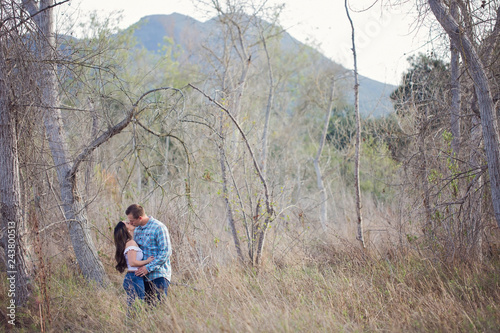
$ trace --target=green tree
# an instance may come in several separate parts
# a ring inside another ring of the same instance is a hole
[[[394,104],[394,108],[398,115],[403,116],[408,113],[410,108],[416,107],[415,112],[424,113],[429,109],[429,116],[440,117],[438,111],[443,103],[443,98],[449,86],[449,65],[438,59],[432,55],[419,54],[408,58],[410,65],[409,69],[403,74],[402,82],[390,96]]]

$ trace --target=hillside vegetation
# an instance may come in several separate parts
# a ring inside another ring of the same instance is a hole
[[[204,59],[204,48],[208,47],[215,49],[222,47],[219,27],[214,18],[205,22],[200,22],[190,17],[176,13],[168,15],[153,15],[144,17],[130,28],[134,30],[134,35],[137,39],[139,45],[151,52],[161,52],[168,45],[176,45],[182,50],[182,54],[175,56],[182,66],[193,64],[201,65],[202,69],[210,72],[209,65]],[[390,114],[393,110],[389,96],[396,86],[376,81],[360,75],[360,111],[365,117],[372,116],[377,117]],[[305,45],[294,38],[285,30],[281,31],[276,31],[282,52],[289,55],[309,54],[309,59],[315,63],[319,68],[337,67],[339,72],[343,72],[345,76],[345,85],[350,87],[354,84],[351,72],[335,63],[323,55],[313,47]],[[352,104],[354,100],[353,95],[349,94],[346,99]],[[262,21],[261,25],[269,25],[269,22]]]

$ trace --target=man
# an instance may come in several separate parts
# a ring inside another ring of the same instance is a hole
[[[148,303],[152,303],[155,297],[160,300],[163,293],[167,296],[167,291],[170,284],[171,276],[171,271],[170,258],[172,251],[168,229],[164,224],[150,216],[147,216],[143,207],[137,204],[132,204],[127,208],[125,212],[130,223],[135,227],[134,234],[134,239],[143,252],[144,258],[153,256],[154,260],[148,264],[139,268],[134,275],[145,277],[145,295]]]

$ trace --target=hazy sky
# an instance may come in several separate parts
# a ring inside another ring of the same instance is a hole
[[[356,33],[356,46],[358,61],[358,70],[360,74],[382,82],[398,84],[402,73],[407,67],[407,57],[411,54],[418,52],[427,52],[427,47],[422,43],[423,38],[417,38],[412,28],[413,19],[411,14],[406,14],[410,8],[403,9],[399,7],[382,9],[378,3],[368,10],[363,12],[359,11],[376,0],[350,0],[352,8],[351,13]],[[319,46],[320,51],[325,55],[348,68],[353,68],[353,63],[351,47],[351,28],[345,12],[344,0],[268,0],[268,3],[285,3],[285,8],[280,17],[281,24],[293,36],[300,41],[312,41]],[[144,16],[154,14],[170,14],[175,12],[190,16],[202,22],[210,18],[206,13],[193,5],[193,0],[72,0],[70,5],[60,9],[70,11],[79,10],[83,13],[95,10],[101,15],[106,15],[112,11],[122,11],[123,19],[120,26],[124,28],[136,22]],[[421,29],[421,36],[425,36],[425,29]]]

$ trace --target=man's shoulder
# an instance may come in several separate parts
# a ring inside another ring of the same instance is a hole
[[[158,220],[153,217],[150,217],[149,221],[151,225],[151,228],[158,229],[167,229],[166,225],[162,222]]]

